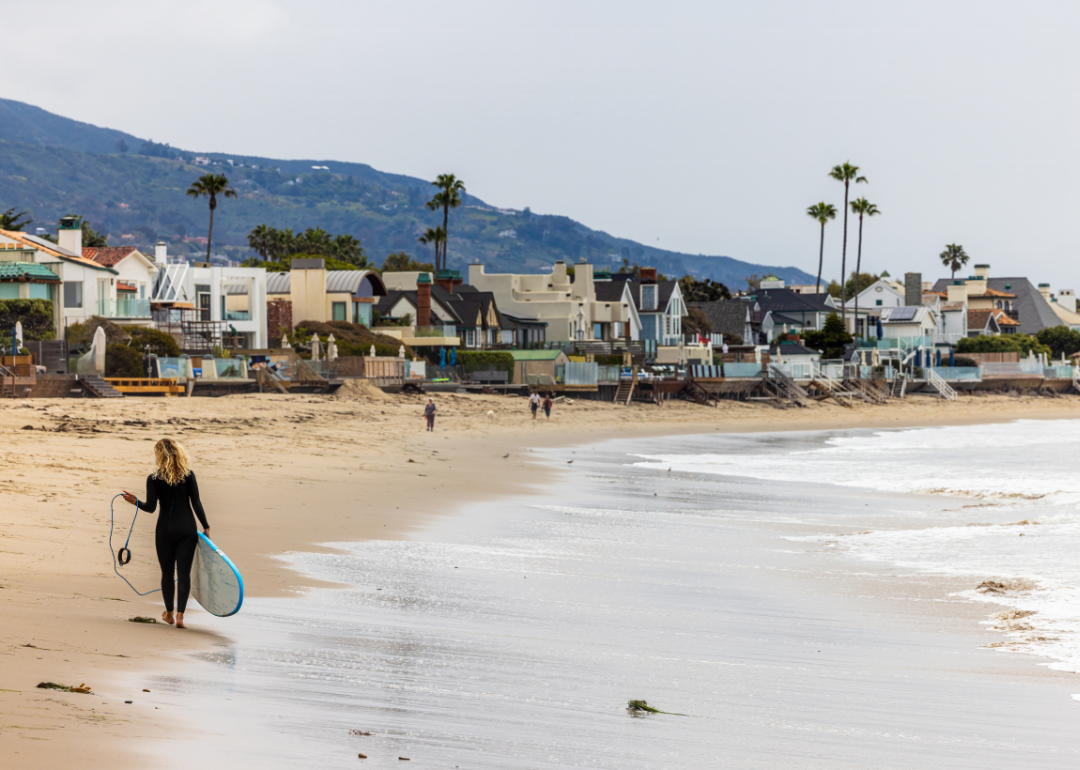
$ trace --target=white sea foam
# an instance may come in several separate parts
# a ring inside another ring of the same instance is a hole
[[[929,528],[927,520],[897,511],[892,522],[896,528],[841,537],[823,536],[791,539],[817,542],[861,560],[880,562],[934,574],[971,577],[971,588],[960,596],[1001,606],[986,623],[1002,633],[998,649],[1037,654],[1051,659],[1053,669],[1080,672],[1080,531],[1080,478],[1074,463],[1080,439],[1080,426],[1074,421],[1021,421],[1010,424],[870,432],[830,437],[824,443],[788,451],[783,444],[759,443],[748,451],[682,456],[647,456],[638,466],[687,472],[730,475],[795,483],[820,483],[890,492],[959,495],[994,501],[995,505],[936,514]],[[976,590],[985,579],[1006,584],[1006,590]]]

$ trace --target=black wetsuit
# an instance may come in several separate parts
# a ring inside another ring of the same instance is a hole
[[[200,499],[195,473],[191,472],[180,484],[173,486],[153,475],[148,476],[146,500],[138,505],[140,509],[154,514],[160,499],[161,509],[157,523],[155,539],[158,558],[161,569],[161,585],[167,612],[173,612],[174,574],[176,578],[176,612],[185,613],[191,586],[191,569],[198,540],[197,530],[192,509],[205,530],[209,527]]]

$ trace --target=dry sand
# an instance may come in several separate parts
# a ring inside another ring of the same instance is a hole
[[[152,460],[152,442],[166,435],[182,440],[192,453],[214,538],[243,570],[249,596],[284,595],[314,584],[272,557],[287,550],[316,550],[322,542],[404,537],[433,516],[450,513],[444,501],[467,502],[526,490],[526,485],[572,480],[573,469],[554,471],[530,461],[529,447],[575,444],[609,438],[686,433],[900,427],[1080,417],[1080,397],[965,397],[953,404],[923,395],[882,406],[859,404],[848,410],[824,401],[807,409],[779,410],[767,405],[729,402],[713,409],[682,402],[624,407],[587,401],[556,405],[552,422],[531,419],[523,398],[438,394],[436,433],[423,431],[422,409],[427,398],[365,393],[361,388],[336,396],[249,395],[217,398],[92,400],[0,400],[0,752],[6,768],[145,766],[144,739],[165,736],[175,724],[167,709],[151,709],[153,697],[131,686],[137,674],[172,666],[186,653],[226,641],[200,627],[200,613],[192,613],[190,630],[127,622],[133,616],[160,616],[159,600],[138,597],[114,575],[108,553],[109,500],[123,488],[142,496]],[[41,681],[91,685],[94,694],[63,693],[34,687]],[[117,500],[119,518],[129,522],[132,508]],[[140,517],[139,534],[151,533],[153,523]],[[136,556],[152,560],[147,539]]]

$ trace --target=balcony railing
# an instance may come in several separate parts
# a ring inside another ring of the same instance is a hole
[[[133,297],[122,297],[115,300],[101,298],[97,304],[97,315],[108,318],[151,318],[150,300]]]
[[[247,321],[251,320],[251,315],[250,311],[226,311],[224,321]]]
[[[421,326],[415,327],[414,334],[414,338],[433,337],[457,337],[457,328],[453,325],[432,325],[430,326]]]

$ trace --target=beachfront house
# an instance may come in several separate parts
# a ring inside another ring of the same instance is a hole
[[[640,329],[633,324],[634,317],[625,300],[600,300],[597,296],[593,265],[584,262],[574,265],[572,270],[561,260],[556,262],[550,273],[534,274],[488,274],[480,263],[469,265],[468,284],[480,291],[492,293],[501,310],[518,318],[532,319],[546,325],[546,340],[551,341],[589,341],[594,340],[639,339]]]
[[[1040,284],[1038,288],[1025,277],[1009,277],[995,278],[990,275],[990,264],[975,265],[975,274],[965,279],[940,279],[933,285],[933,291],[947,296],[949,302],[963,298],[969,309],[992,309],[1001,310],[1018,324],[1015,328],[1018,333],[1031,334],[1062,323],[1052,306],[1049,284]]]
[[[938,328],[937,316],[929,306],[901,306],[883,309],[881,316],[883,329],[883,338],[890,339],[924,337],[929,337],[933,338]]]
[[[838,311],[838,302],[829,294],[798,294],[782,286],[774,288],[762,288],[754,290],[741,301],[748,302],[751,309],[751,324],[753,328],[755,339],[747,341],[759,344],[766,344],[781,334],[822,329],[827,316]]]
[[[777,363],[815,364],[820,362],[821,355],[819,351],[809,348],[797,341],[791,340],[782,340],[775,344],[769,349],[770,361]]]
[[[38,299],[47,300],[53,303],[53,324],[56,329],[62,329],[62,319],[60,297],[62,292],[58,266],[42,264],[35,261],[35,250],[12,243],[0,243],[0,300],[29,299]],[[9,344],[11,340],[0,340],[0,344]]]
[[[414,330],[411,345],[455,346],[460,344],[473,349],[508,348],[514,344],[515,332],[520,332],[520,328],[505,319],[499,310],[494,294],[463,283],[458,271],[441,271],[433,281],[430,273],[384,273],[384,279],[391,287],[376,307],[381,319],[398,322],[408,317]],[[429,342],[428,337],[437,333],[441,342]],[[395,329],[379,327],[380,331],[394,333]],[[407,288],[409,279],[415,281],[413,288]]]
[[[989,309],[981,310],[967,310],[967,317],[968,335],[974,337],[986,335],[997,336],[1001,334],[1002,329],[996,318],[993,310]]]
[[[656,268],[640,268],[640,276],[635,277],[631,274],[611,274],[612,284],[625,283],[629,289],[629,294],[641,325],[640,340],[655,340],[658,346],[676,346],[682,337],[682,317],[686,315],[686,307],[681,288],[677,280],[658,280]]]
[[[268,273],[267,278],[267,300],[273,302],[289,302],[291,306],[291,322],[293,329],[304,320],[318,322],[343,321],[371,326],[372,312],[378,297],[386,296],[386,289],[379,274],[371,270],[326,270],[324,258],[293,259],[290,271]]]
[[[879,311],[884,308],[897,307],[905,305],[905,297],[903,292],[897,288],[895,282],[888,282],[884,280],[878,280],[860,292],[858,296],[858,306],[860,310]],[[856,300],[854,296],[845,302],[846,308],[850,311],[854,311],[856,304]]]

